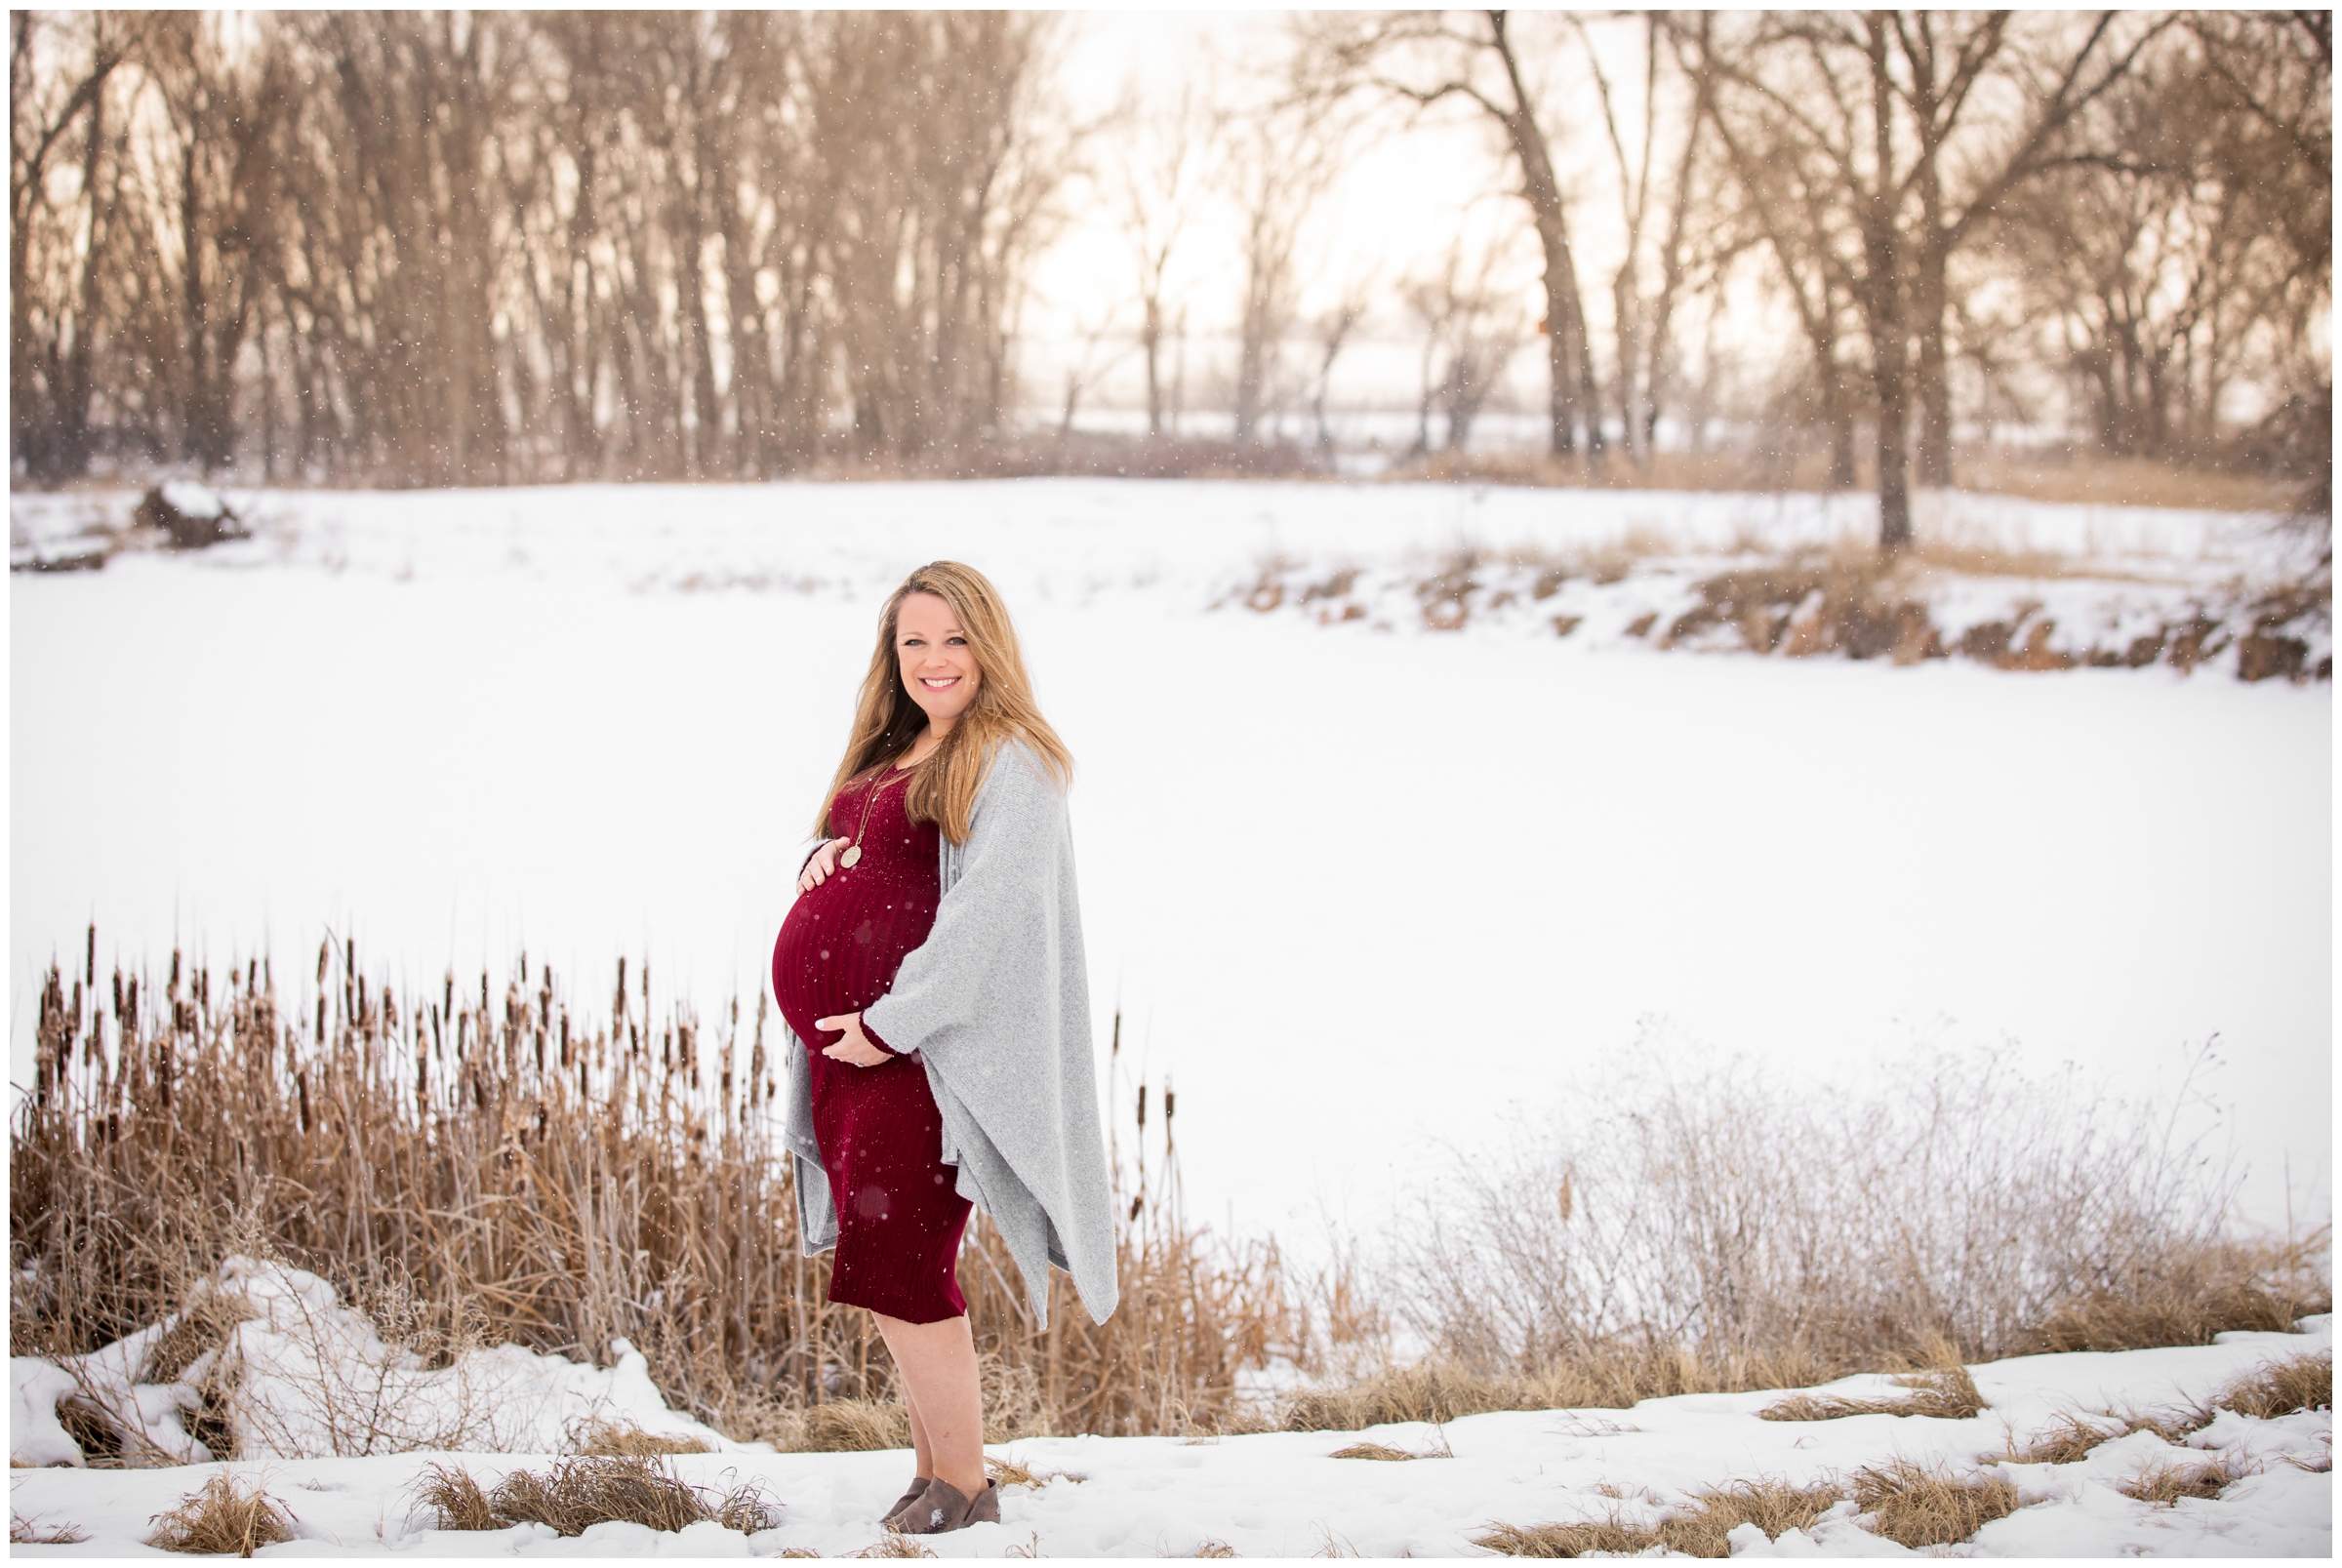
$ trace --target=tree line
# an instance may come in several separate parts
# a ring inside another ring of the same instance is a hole
[[[1242,261],[1217,322],[1235,348],[1222,378],[1238,443],[1268,440],[1294,404],[1324,415],[1333,366],[1382,298],[1401,301],[1424,344],[1423,445],[1435,402],[1456,444],[1521,345],[1541,343],[1551,450],[1578,462],[1648,463],[1665,420],[1698,423],[1718,325],[1752,297],[1791,334],[1766,385],[1777,439],[1828,451],[1828,485],[1873,475],[1889,544],[1907,536],[1909,486],[1953,483],[1958,422],[2042,422],[2045,385],[2086,440],[2117,455],[2199,459],[2240,436],[2320,450],[2330,422],[2331,21],[2326,13],[1649,13],[1601,19],[1489,11],[1296,18],[1239,106],[1197,80],[1153,112],[1072,117],[1057,75],[1062,27],[1022,14],[12,13],[12,456],[18,474],[55,481],[108,459],[254,464],[269,475],[412,484],[786,474],[834,452],[905,460],[983,450],[1015,437],[1020,328],[1038,258],[1080,203],[1116,212],[1130,239],[1129,326],[1095,322],[1066,375],[1063,421],[1115,354],[1143,364],[1150,431],[1164,432],[1188,310],[1171,286],[1173,254],[1210,206]],[[1495,157],[1475,171],[1539,261],[1535,328],[1480,255],[1395,282],[1347,272],[1314,314],[1301,302],[1331,264],[1307,241],[1312,216],[1360,147],[1441,119],[1483,126]]]
[[[998,425],[1010,390],[1009,333],[1025,261],[1042,241],[1063,164],[1042,107],[1044,29],[1033,19],[998,14],[291,13],[242,21],[190,13],[12,14],[12,437],[18,469],[43,478],[82,473],[101,450],[216,466],[249,455],[270,472],[424,484],[781,472],[807,459],[840,417],[856,441],[895,452],[970,439]]]

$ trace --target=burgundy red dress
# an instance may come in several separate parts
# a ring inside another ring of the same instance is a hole
[[[863,853],[854,866],[836,865],[824,883],[800,895],[784,922],[773,956],[773,991],[786,1022],[807,1048],[815,1133],[838,1215],[839,1232],[828,1298],[918,1324],[963,1315],[967,1307],[955,1278],[955,1259],[971,1204],[955,1190],[956,1170],[941,1161],[942,1121],[920,1061],[906,1055],[866,1068],[821,1055],[841,1031],[816,1029],[814,1020],[864,1010],[886,993],[904,957],[927,940],[940,902],[938,826],[909,821],[907,778],[888,769],[841,789],[830,807],[829,836],[859,835]]]

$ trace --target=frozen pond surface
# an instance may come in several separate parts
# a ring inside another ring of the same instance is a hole
[[[267,948],[284,978],[305,975],[325,930],[356,934],[362,965],[411,984],[545,958],[590,1001],[620,953],[650,956],[656,989],[751,1007],[888,585],[917,561],[949,553],[992,573],[1016,610],[1044,704],[1079,761],[1074,810],[1101,1050],[1118,999],[1129,1068],[1174,1086],[1191,1209],[1300,1236],[1321,1209],[1365,1221],[1508,1108],[1554,1104],[1645,1035],[1848,1073],[1920,1046],[2011,1040],[2042,1063],[2073,1059],[2128,1086],[2176,1077],[2190,1044],[2219,1035],[2215,1078],[2261,1216],[2323,1198],[2330,1135],[2331,691],[2153,668],[2020,675],[1980,668],[1604,651],[1493,630],[1380,633],[1206,607],[1272,551],[1440,549],[1460,540],[1568,542],[1680,521],[1686,536],[1827,537],[1860,518],[1810,501],[1383,488],[1051,483],[238,497],[262,537],[187,558],[126,554],[101,573],[12,578],[12,1061],[23,1080],[40,967],[99,925],[100,956],[165,962],[175,939],[221,962]],[[1976,503],[1961,527],[2206,573],[2241,570],[2251,545],[2221,518]],[[47,498],[19,498],[20,524],[60,513]]]

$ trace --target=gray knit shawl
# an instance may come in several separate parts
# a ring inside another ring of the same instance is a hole
[[[1118,1295],[1112,1206],[1100,1123],[1086,969],[1066,800],[1035,754],[1019,743],[997,751],[976,797],[966,843],[941,842],[941,899],[932,932],[902,962],[889,992],[865,1012],[870,1027],[896,1051],[918,1053],[942,1116],[941,1160],[957,1168],[956,1190],[990,1214],[1023,1276],[1034,1317],[1046,1328],[1050,1264],[1068,1269],[1092,1319],[1104,1323]],[[784,1025],[790,1084],[785,1137],[794,1159],[802,1245],[807,1256],[832,1248],[838,1233],[835,1205],[814,1133],[807,1049]]]

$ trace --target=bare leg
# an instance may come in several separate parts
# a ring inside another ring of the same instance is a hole
[[[970,1498],[984,1492],[987,1480],[982,1448],[981,1399],[976,1357],[968,1317],[961,1315],[927,1324],[914,1324],[874,1313],[908,1391],[913,1413],[914,1445],[922,1426],[925,1432],[921,1467]]]
[[[907,1378],[903,1382],[903,1391],[914,1452],[914,1474],[918,1479],[931,1479],[935,1475],[933,1448],[931,1440]]]

